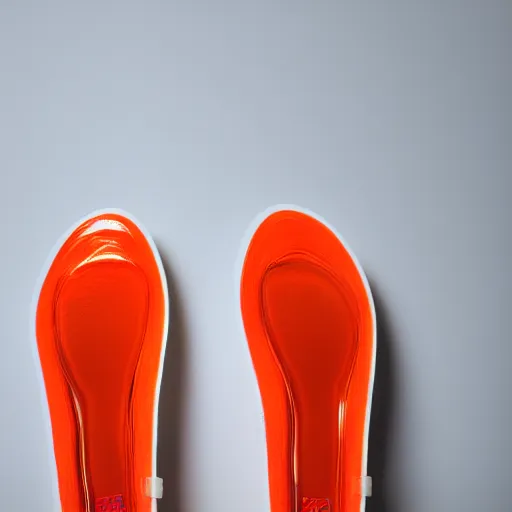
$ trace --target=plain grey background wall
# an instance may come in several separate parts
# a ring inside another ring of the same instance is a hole
[[[50,510],[51,500],[42,414],[29,336],[30,303],[36,279],[53,243],[74,222],[97,207],[119,206],[136,215],[155,236],[170,275],[174,318],[162,393],[159,472],[166,480],[166,493],[160,511],[191,512],[235,510],[268,511],[265,443],[259,395],[246,344],[239,325],[233,271],[241,239],[253,216],[272,204],[290,202],[315,210],[338,229],[359,257],[376,293],[380,340],[370,456],[376,495],[368,504],[369,512],[510,511],[512,397],[510,316],[511,276],[512,96],[512,1],[461,0],[404,2],[289,1],[89,2],[4,0],[0,2],[0,204],[2,239],[0,255],[0,509],[11,512]]]

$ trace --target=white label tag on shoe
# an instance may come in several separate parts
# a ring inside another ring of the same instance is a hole
[[[361,495],[365,497],[371,497],[372,495],[372,477],[369,476],[365,476],[361,478]]]
[[[147,477],[145,480],[145,495],[151,498],[161,499],[163,495],[163,479],[159,477]]]

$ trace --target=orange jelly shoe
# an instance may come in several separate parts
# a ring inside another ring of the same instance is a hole
[[[162,481],[156,477],[157,415],[162,366],[167,336],[168,318],[168,298],[165,274],[156,247],[148,234],[132,217],[117,210],[95,212],[72,229],[57,248],[43,273],[35,304],[34,332],[47,401],[52,437],[60,511],[65,512],[156,512],[155,498],[160,497]]]
[[[265,418],[271,512],[359,512],[365,509],[365,496],[370,495],[371,479],[366,476],[368,433],[375,360],[376,340],[374,304],[366,277],[354,257],[337,235],[320,220],[309,214],[290,209],[277,211],[267,216],[255,230],[246,252],[241,275],[241,311],[246,335],[261,394]]]

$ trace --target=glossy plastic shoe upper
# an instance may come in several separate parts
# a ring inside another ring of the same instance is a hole
[[[291,210],[282,210],[269,215],[256,229],[247,249],[241,279],[241,309],[246,334],[262,397],[266,426],[271,512],[359,512],[364,505],[362,478],[366,476],[367,437],[374,369],[375,343],[375,320],[373,302],[365,276],[346,246],[324,223],[307,214]]]
[[[46,272],[37,301],[35,333],[50,415],[60,501],[63,512],[104,512],[108,511],[149,512],[157,508],[145,491],[145,479],[156,476],[156,426],[161,367],[167,337],[168,305],[166,280],[157,250],[150,238],[131,217],[116,211],[95,213],[79,224],[59,247]]]

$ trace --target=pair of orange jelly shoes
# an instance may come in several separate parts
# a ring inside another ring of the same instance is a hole
[[[158,402],[169,319],[169,306],[166,279],[158,251],[147,231],[131,216],[118,210],[97,211],[74,226],[56,247],[42,275],[35,302],[34,333],[47,407],[57,508],[61,512],[153,512],[157,510],[156,499],[162,497],[163,483],[156,475]],[[376,338],[375,313],[369,285],[358,262],[337,234],[315,215],[293,208],[278,208],[261,216],[250,233],[239,275],[241,315],[262,398],[266,432],[271,512],[363,512],[372,481],[366,474],[369,419],[375,362]]]

